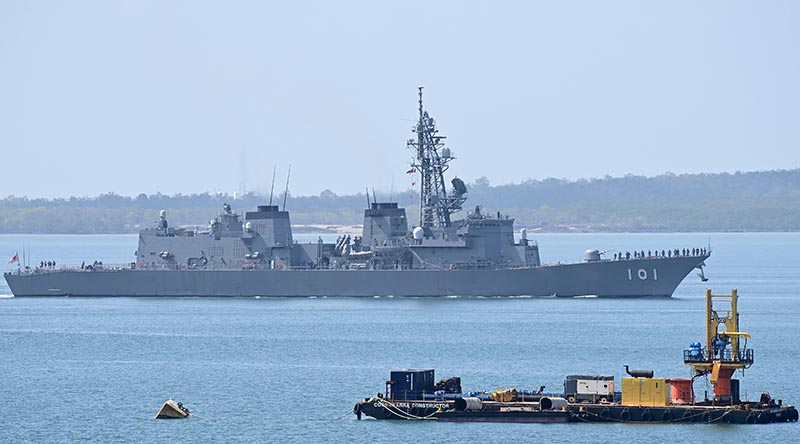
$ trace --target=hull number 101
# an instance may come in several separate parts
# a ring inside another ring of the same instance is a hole
[[[654,281],[655,280],[658,280],[657,269],[653,268],[650,276],[648,273],[648,270],[641,268],[634,272],[630,269],[627,270],[629,280],[633,280],[634,277],[638,277],[639,280],[647,280],[651,276]]]

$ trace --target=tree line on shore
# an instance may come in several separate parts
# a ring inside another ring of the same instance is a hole
[[[468,184],[468,200],[464,214],[478,204],[488,215],[499,211],[516,219],[517,226],[553,232],[574,231],[595,232],[752,231],[800,231],[800,169],[709,174],[667,174],[651,177],[629,175],[616,178],[608,177],[570,181],[563,179],[528,180],[521,183],[492,186],[484,176]],[[113,193],[105,193],[97,196],[44,199],[10,196],[0,200],[0,233],[82,233],[86,234],[129,233],[154,225],[160,210],[166,209],[171,224],[205,227],[226,201],[243,213],[268,202],[269,196],[249,193],[234,200],[231,195],[204,192],[195,194],[121,196]],[[287,196],[287,205],[293,224],[350,225],[361,223],[368,199],[364,193],[339,196],[328,189],[315,196]],[[406,209],[410,225],[417,219],[418,196],[414,190],[391,193],[376,193],[379,201],[394,200]],[[282,205],[284,197],[280,196],[273,200]]]

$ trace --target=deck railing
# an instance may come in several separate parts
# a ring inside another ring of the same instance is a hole
[[[711,359],[708,358],[707,350],[705,347],[701,349],[688,349],[684,350],[684,363],[710,363],[715,360],[719,360],[724,363],[737,363],[752,364],[754,360],[754,356],[753,349],[740,349],[737,353],[733,353],[733,350],[729,348],[724,349],[721,354],[718,352],[713,355]]]

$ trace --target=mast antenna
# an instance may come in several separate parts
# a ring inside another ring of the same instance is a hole
[[[286,211],[286,202],[288,194],[288,189],[290,176],[291,170],[291,164],[289,164],[287,175],[286,187],[285,188],[283,203],[283,207],[282,211]]]
[[[269,203],[270,207],[272,205],[274,188],[276,173],[277,166],[275,165],[273,170],[272,183],[270,191],[270,198]]]

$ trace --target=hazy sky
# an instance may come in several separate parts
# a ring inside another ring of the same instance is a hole
[[[799,168],[800,162],[800,1],[587,1],[583,2],[347,1],[0,1],[0,196],[59,197],[78,195],[237,191],[244,178],[248,190],[267,190],[275,164],[282,184],[288,164],[292,165],[291,193],[316,194],[327,187],[339,194],[359,192],[368,186],[383,190],[409,188],[407,140],[416,115],[416,86],[425,86],[426,105],[458,158],[450,171],[467,181],[486,175],[493,185],[547,177],[582,178],[624,175]]]

